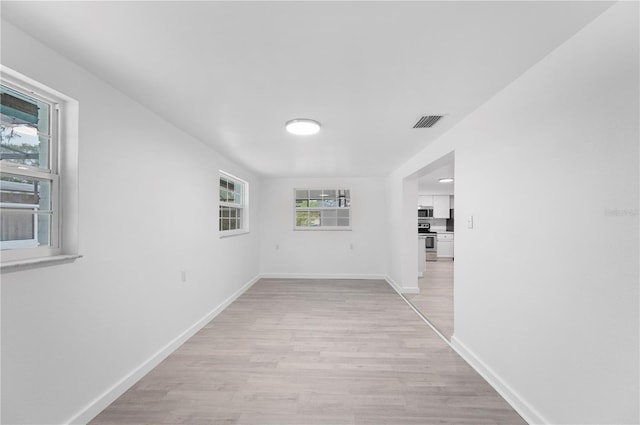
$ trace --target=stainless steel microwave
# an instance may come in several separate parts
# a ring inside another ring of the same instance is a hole
[[[433,210],[432,208],[429,208],[425,209],[418,209],[418,218],[433,218]]]

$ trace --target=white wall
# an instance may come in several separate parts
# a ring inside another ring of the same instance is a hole
[[[56,423],[68,421],[261,272],[282,275],[388,275],[407,291],[416,288],[415,199],[417,192],[417,170],[455,150],[456,160],[456,222],[462,223],[467,215],[475,215],[475,229],[456,228],[456,314],[455,345],[486,372],[528,418],[549,423],[638,423],[638,79],[638,4],[619,3],[436,142],[385,179],[271,179],[263,182],[198,142],[2,21],[2,63],[80,101],[80,251],[85,257],[73,263],[3,274],[1,287],[2,353],[2,423]],[[348,184],[354,191],[354,230],[350,232],[293,232],[292,187]],[[227,239],[217,238],[215,181],[219,167],[248,180],[254,194],[251,234]],[[593,223],[606,222],[607,232],[594,232]],[[180,284],[180,268],[187,269],[188,283]],[[616,208],[630,215],[612,215]]]
[[[425,150],[394,172],[387,183],[392,194],[401,190],[404,179],[449,152],[455,151],[456,207],[455,316],[454,346],[489,378],[532,423],[578,424],[638,423],[639,250],[638,3],[619,2]],[[415,264],[392,250],[390,269],[398,276],[398,270],[412,268]],[[466,229],[466,217],[474,215],[475,229]],[[390,210],[392,223],[402,214]]]
[[[64,423],[77,416],[79,421],[87,420],[106,399],[100,399],[106,392],[207,315],[258,274],[258,198],[252,199],[252,233],[220,240],[217,229],[218,169],[223,169],[249,181],[252,194],[261,191],[256,177],[151,113],[146,109],[3,21],[2,26],[2,63],[79,101],[80,109],[79,138],[80,216],[79,249],[84,258],[71,263],[3,273],[1,286],[2,358],[2,423]],[[187,271],[187,283],[180,283],[180,269]]]
[[[276,179],[266,179],[262,182],[260,218],[260,269],[264,276],[283,276],[372,277],[380,278],[386,276],[386,238],[387,232],[385,204],[386,200],[385,180],[380,178],[281,178]],[[352,206],[352,231],[294,231],[293,188],[343,188],[351,188]]]

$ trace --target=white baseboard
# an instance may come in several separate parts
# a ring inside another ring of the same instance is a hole
[[[258,281],[262,276],[257,275],[239,289],[207,314],[162,348],[147,360],[132,371],[104,393],[97,398],[67,422],[69,424],[86,424],[130,388],[144,376],[195,334]]]
[[[385,279],[387,282],[398,294],[402,294],[402,291],[400,287],[391,277],[387,276],[386,275]]]
[[[532,406],[526,401],[498,375],[487,365],[479,358],[463,343],[454,335],[451,338],[451,347],[477,372],[500,394],[528,424],[532,425],[537,424],[545,424],[552,423],[545,418]]]
[[[391,277],[387,276],[383,277],[387,282],[397,293],[401,295],[404,294],[417,294],[419,293],[419,289],[418,287],[412,288],[401,288]]]
[[[384,280],[387,278],[383,275],[367,274],[333,274],[311,273],[263,273],[259,276],[262,278],[289,279],[361,279]]]

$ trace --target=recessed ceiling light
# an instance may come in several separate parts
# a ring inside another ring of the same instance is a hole
[[[308,119],[294,119],[286,122],[286,130],[290,133],[297,135],[312,135],[318,133],[320,129],[320,123],[314,120]]]
[[[447,183],[452,182],[455,180],[452,178],[443,178],[439,179],[439,182],[442,183]]]

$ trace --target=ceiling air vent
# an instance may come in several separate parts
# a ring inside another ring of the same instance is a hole
[[[435,115],[430,115],[426,116],[422,116],[413,127],[414,128],[429,128],[436,124],[443,116]]]

